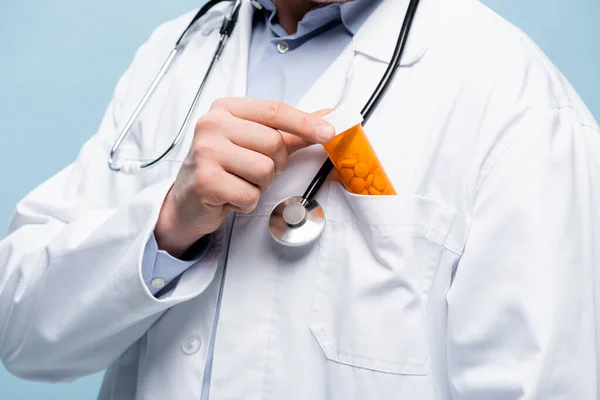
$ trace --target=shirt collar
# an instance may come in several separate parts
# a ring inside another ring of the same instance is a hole
[[[300,22],[298,28],[297,36],[304,34],[336,20],[341,22],[346,29],[351,35],[355,35],[358,30],[377,6],[383,1],[381,0],[354,0],[344,3],[328,4],[314,9],[308,12]],[[274,25],[274,18],[276,11],[276,7],[271,0],[255,0],[268,14],[268,20],[270,24]],[[280,37],[283,30],[273,29]]]

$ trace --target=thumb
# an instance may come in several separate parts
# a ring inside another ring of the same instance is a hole
[[[285,132],[281,131],[282,137],[288,151],[288,155],[291,155],[297,151],[314,144],[295,135]],[[310,114],[321,118],[331,113],[334,109],[323,109]]]

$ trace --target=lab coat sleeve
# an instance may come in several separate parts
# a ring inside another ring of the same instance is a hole
[[[99,371],[110,365],[129,347],[139,339],[168,308],[197,296],[205,290],[214,278],[221,249],[218,231],[209,252],[203,259],[185,271],[175,289],[167,296],[156,298],[148,289],[142,277],[141,265],[147,244],[152,235],[162,204],[176,173],[167,174],[152,172],[138,176],[129,176],[108,171],[107,156],[118,130],[130,111],[124,111],[123,106],[136,100],[126,100],[132,85],[147,86],[147,82],[138,82],[145,70],[159,67],[181,27],[180,23],[173,29],[159,29],[137,55],[131,67],[120,81],[97,134],[85,144],[75,162],[37,188],[18,204],[8,236],[0,242],[0,358],[9,371],[22,378],[49,381],[66,381]],[[139,97],[137,90],[132,97]]]
[[[552,109],[532,118],[515,132],[509,132],[500,152],[492,153],[477,185],[470,231],[462,257],[459,262],[448,295],[447,365],[453,398],[463,400],[560,399],[597,400],[600,372],[598,368],[600,338],[599,332],[600,254],[600,175],[599,162],[600,138],[596,127],[583,125],[570,107]]]

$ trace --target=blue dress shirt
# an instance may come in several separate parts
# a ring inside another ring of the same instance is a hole
[[[296,34],[288,34],[277,22],[277,15],[275,6],[271,0],[256,0],[263,8],[255,11],[249,54],[247,88],[247,97],[251,98],[281,101],[288,104],[295,105],[318,78],[333,62],[350,42],[355,33],[381,0],[356,0],[349,2],[325,5],[314,9],[307,13],[299,23]],[[174,258],[166,252],[159,249],[153,235],[146,245],[142,263],[142,276],[150,292],[156,295],[161,289],[195,263],[200,261],[210,246],[209,241],[193,261],[184,261]]]

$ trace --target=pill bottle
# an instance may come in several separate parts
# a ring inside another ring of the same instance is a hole
[[[362,115],[357,111],[350,108],[339,108],[323,118],[334,127],[336,135],[332,141],[324,146],[344,185],[349,192],[360,195],[395,195],[396,193],[369,141],[361,125],[363,121]]]

